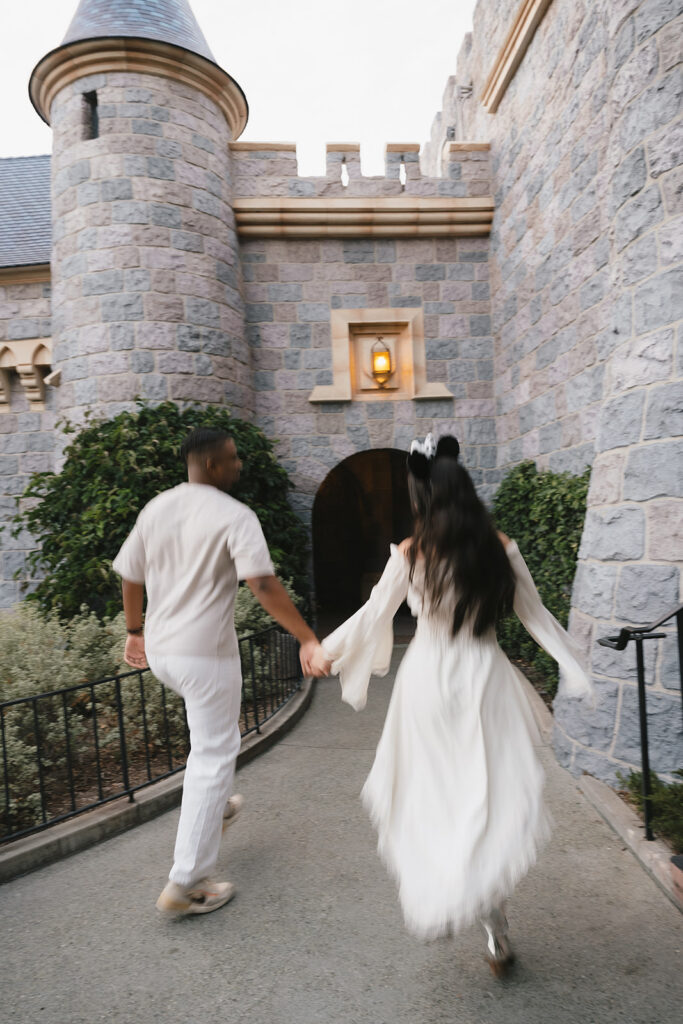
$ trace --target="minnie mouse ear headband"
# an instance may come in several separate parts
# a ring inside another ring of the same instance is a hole
[[[436,443],[433,435],[428,433],[423,443],[416,439],[411,442],[411,446],[407,461],[408,470],[417,478],[424,481],[429,479],[432,460],[442,456],[446,456],[457,459],[460,451],[459,441],[451,435],[445,435]]]

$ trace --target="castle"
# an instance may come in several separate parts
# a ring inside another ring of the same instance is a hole
[[[248,114],[240,86],[217,65],[186,0],[81,0],[64,40],[33,71],[29,91],[37,113],[53,127],[53,156],[0,160],[0,445],[1,515],[6,522],[31,473],[58,466],[58,416],[80,421],[87,410],[111,416],[142,399],[225,404],[278,440],[278,455],[293,477],[297,511],[310,524],[316,498],[337,504],[338,522],[354,523],[347,497],[379,508],[374,541],[385,554],[400,465],[412,437],[454,432],[481,493],[489,500],[506,471],[526,457],[554,470],[593,471],[572,601],[571,629],[585,649],[600,696],[595,715],[570,700],[556,702],[555,750],[564,765],[614,782],[616,770],[640,763],[634,657],[601,647],[595,641],[621,624],[650,622],[680,602],[683,448],[680,326],[683,315],[681,168],[681,3],[669,0],[480,0],[427,145],[389,144],[384,177],[363,178],[356,144],[329,144],[326,177],[299,177],[294,144],[239,142]],[[677,645],[674,634],[645,648],[652,768],[667,774],[683,763]],[[6,607],[20,598],[14,571],[21,570],[31,538],[3,536],[1,602]],[[312,556],[322,571],[351,560],[343,531],[323,543],[319,529]],[[367,581],[376,567],[371,556],[353,570]]]

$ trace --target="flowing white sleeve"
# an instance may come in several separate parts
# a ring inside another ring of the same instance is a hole
[[[358,711],[365,706],[371,673],[382,677],[388,672],[393,646],[393,617],[407,594],[409,579],[409,563],[396,546],[391,545],[391,556],[379,581],[373,589],[367,602],[351,617],[323,640],[323,648],[332,662],[332,673],[339,674],[343,700]]]
[[[546,608],[543,604],[530,573],[516,543],[512,541],[506,550],[515,575],[515,587],[514,610],[528,632],[550,656],[556,660],[562,670],[560,688],[562,692],[575,697],[586,697],[595,702],[594,686],[582,666],[583,655],[580,647]]]

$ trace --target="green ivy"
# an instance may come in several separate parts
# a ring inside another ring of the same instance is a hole
[[[200,425],[220,428],[233,435],[243,466],[241,478],[232,495],[252,508],[260,519],[273,559],[301,596],[307,594],[307,532],[286,499],[292,483],[274,454],[272,442],[253,424],[234,418],[223,408],[212,406],[181,409],[170,401],[153,408],[139,401],[137,412],[124,412],[109,420],[89,421],[82,431],[69,423],[61,424],[65,433],[74,436],[66,450],[62,471],[33,474],[21,500],[24,508],[13,519],[13,536],[27,529],[39,547],[28,556],[29,572],[39,580],[27,598],[38,602],[44,612],[56,611],[65,620],[76,616],[84,603],[102,619],[116,614],[121,608],[120,583],[110,563],[131,529],[141,508],[155,495],[186,480],[186,469],[179,455],[179,445],[192,428]]]
[[[652,824],[656,832],[671,843],[676,853],[683,853],[683,768],[672,772],[680,780],[668,784],[661,780],[654,772],[650,772]],[[617,772],[617,776],[640,813],[643,814],[642,772],[632,771],[627,778],[621,772]]]
[[[577,557],[585,516],[590,468],[579,476],[548,471],[538,471],[534,462],[525,461],[513,469],[501,483],[494,500],[494,514],[497,527],[517,542],[545,605],[564,627],[568,622],[572,585],[576,569]],[[501,645],[510,657],[521,658],[542,672],[548,681],[547,690],[553,696],[557,688],[558,676],[557,665],[532,639],[514,614],[500,624],[498,634]]]

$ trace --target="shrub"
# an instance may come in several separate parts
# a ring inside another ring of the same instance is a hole
[[[683,768],[672,773],[682,781],[668,784],[662,781],[654,772],[650,772],[651,790],[652,826],[659,834],[670,842],[676,853],[683,853]],[[643,814],[642,772],[631,771],[627,779],[621,772],[617,773],[619,780],[625,787],[631,802],[635,804],[639,812]]]
[[[585,517],[586,501],[590,470],[579,476],[538,470],[531,460],[517,466],[505,477],[496,494],[493,508],[497,527],[517,541],[545,605],[563,626],[567,626],[570,608],[572,585],[576,569],[577,555]],[[532,639],[514,614],[500,624],[498,634],[501,645],[509,656],[523,659],[542,672],[548,681],[547,690],[553,695],[557,689],[558,675],[557,665]]]
[[[307,532],[286,499],[292,484],[285,470],[276,460],[272,443],[256,426],[231,417],[226,409],[212,406],[182,410],[173,403],[167,402],[153,408],[139,402],[137,412],[124,412],[109,420],[91,421],[79,433],[74,425],[64,424],[65,433],[74,436],[65,452],[65,461],[61,473],[34,473],[22,497],[23,507],[14,518],[14,536],[26,529],[40,546],[28,556],[29,571],[39,580],[27,599],[37,602],[45,613],[56,611],[64,620],[76,617],[83,602],[102,619],[115,615],[121,607],[120,582],[110,564],[134,523],[139,511],[153,496],[186,480],[186,470],[179,456],[179,444],[193,427],[203,425],[224,429],[233,436],[245,467],[233,496],[249,505],[258,515],[273,558],[301,595],[307,594]]]

